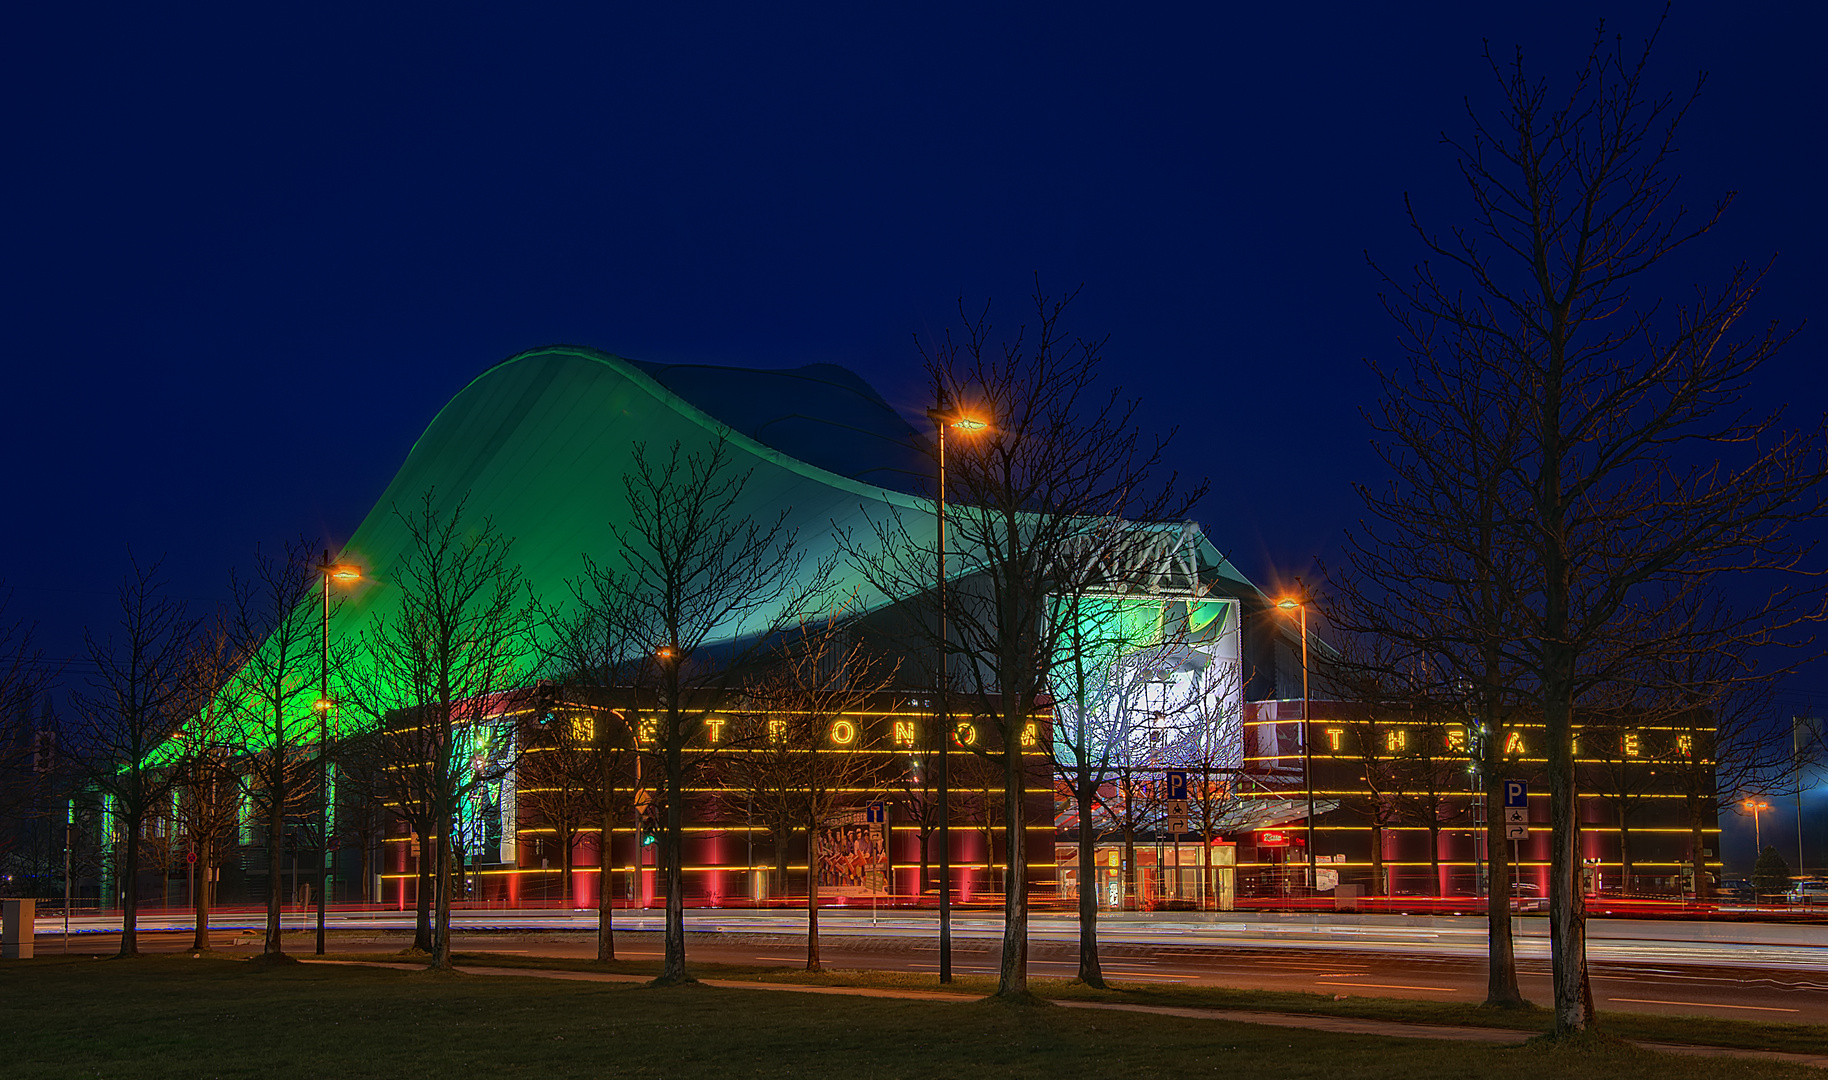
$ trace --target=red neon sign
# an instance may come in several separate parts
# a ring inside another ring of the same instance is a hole
[[[1259,847],[1286,847],[1290,845],[1290,836],[1287,832],[1266,830],[1257,833],[1257,842]]]

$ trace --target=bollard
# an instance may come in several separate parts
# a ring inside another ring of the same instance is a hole
[[[35,913],[35,899],[7,899],[0,902],[0,959],[31,959],[34,954]]]

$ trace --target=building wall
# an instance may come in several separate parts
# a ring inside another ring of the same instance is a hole
[[[883,694],[868,707],[835,716],[854,725],[848,752],[871,760],[875,781],[843,792],[840,813],[821,846],[821,895],[828,903],[937,903],[936,879],[921,889],[919,804],[932,793],[925,779],[936,765],[936,719],[930,706],[905,694]],[[787,844],[787,882],[771,880],[778,862],[771,833],[744,813],[740,789],[727,782],[730,763],[759,748],[730,736],[743,725],[723,724],[715,746],[707,733],[690,752],[697,778],[689,783],[683,814],[685,902],[696,906],[795,905],[805,902],[807,857],[805,832],[796,830]],[[948,757],[952,771],[952,851],[955,900],[961,903],[1001,903],[1005,842],[1002,832],[1002,776],[986,774],[985,759],[971,748],[997,748],[994,723],[969,714],[956,717],[957,731]],[[555,829],[523,798],[512,808],[514,843],[497,848],[508,859],[485,857],[466,866],[467,900],[533,906],[560,903],[563,862]],[[1050,718],[1042,714],[1024,740],[1029,883],[1036,900],[1047,903],[1055,892],[1053,793],[1047,745]],[[662,903],[666,894],[658,844],[642,844],[643,826],[633,812],[609,831],[608,864],[613,903],[634,908]],[[418,863],[411,839],[397,828],[387,839],[382,901],[390,907],[412,907]],[[573,846],[572,907],[596,907],[604,866],[602,828],[584,828]],[[880,802],[887,805],[889,836],[885,862],[841,861],[839,847],[862,831],[865,807]],[[642,790],[658,789],[657,765],[644,755]],[[938,837],[928,839],[929,865],[938,863]],[[539,732],[528,730],[528,754],[538,752]],[[989,807],[992,836],[984,832],[985,805]]]
[[[1281,800],[1284,806],[1303,809],[1309,792],[1303,781],[1304,739],[1313,739],[1314,845],[1321,869],[1335,870],[1341,882],[1373,886],[1374,818],[1383,817],[1382,855],[1389,895],[1475,895],[1483,888],[1487,860],[1484,821],[1502,808],[1486,808],[1470,750],[1471,732],[1461,723],[1404,723],[1401,718],[1371,721],[1365,709],[1334,702],[1312,702],[1313,721],[1300,720],[1301,702],[1252,702],[1245,724],[1246,767],[1262,784],[1239,792],[1243,800]],[[1677,741],[1697,728],[1647,724],[1638,728],[1581,726],[1577,755],[1582,857],[1589,862],[1592,888],[1646,895],[1676,895],[1684,891],[1691,853],[1690,798],[1677,778],[1691,766],[1705,775],[1703,863],[1711,874],[1720,873],[1719,834],[1710,761],[1685,752]],[[1517,879],[1548,893],[1549,809],[1541,724],[1514,724],[1520,740],[1508,776],[1529,783],[1530,836],[1513,844]],[[1304,869],[1305,813],[1238,834],[1240,874],[1278,887],[1278,875]],[[1630,883],[1623,882],[1619,788],[1626,789],[1633,872]],[[1430,807],[1441,821],[1437,870],[1426,823]],[[1273,847],[1257,842],[1263,832],[1289,833],[1289,847]],[[1368,752],[1363,744],[1374,739],[1382,745]]]

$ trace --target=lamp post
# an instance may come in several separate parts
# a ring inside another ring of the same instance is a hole
[[[1302,695],[1302,734],[1304,786],[1306,790],[1306,814],[1305,821],[1308,885],[1311,890],[1318,884],[1315,866],[1314,825],[1315,805],[1312,772],[1312,730],[1309,712],[1309,674],[1307,620],[1308,601],[1286,597],[1277,602],[1276,607],[1284,611],[1298,611],[1301,643]]]
[[[325,548],[319,568],[323,581],[322,634],[320,697],[312,704],[320,722],[318,761],[319,808],[320,812],[319,831],[320,842],[317,860],[317,890],[315,955],[325,954],[327,901],[326,888],[328,877],[326,866],[330,831],[330,813],[327,756],[329,748],[328,718],[333,706],[328,685],[329,624],[331,608],[331,580],[348,583],[361,579],[360,569],[351,565],[330,563],[329,551]]]
[[[948,701],[949,682],[946,589],[946,434],[949,427],[970,433],[986,430],[989,426],[985,421],[965,415],[942,396],[937,407],[927,410],[927,416],[936,424],[938,457],[937,520],[937,558],[939,749],[937,776],[940,842],[939,866],[940,878],[940,915],[939,982],[951,983],[951,886],[948,749],[951,737]]]
[[[1769,803],[1758,800],[1748,800],[1743,805],[1753,813],[1755,826],[1755,857],[1762,855],[1762,844],[1760,822],[1760,815],[1762,811],[1770,809]]]

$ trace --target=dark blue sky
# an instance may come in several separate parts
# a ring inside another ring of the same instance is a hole
[[[1405,191],[1445,223],[1465,213],[1441,130],[1464,130],[1462,97],[1492,100],[1480,42],[1525,46],[1537,71],[1563,77],[1581,56],[1600,11],[1585,5],[1250,6],[1141,9],[1056,3],[985,11],[986,6],[652,7],[638,14],[448,5],[418,11],[191,9],[42,5],[10,12],[4,39],[4,354],[8,527],[0,531],[0,573],[59,654],[75,652],[81,624],[104,617],[128,547],[167,557],[181,594],[210,599],[258,539],[349,534],[439,406],[488,364],[535,344],[575,341],[645,360],[770,367],[826,360],[855,368],[905,409],[921,405],[912,333],[945,324],[959,295],[996,298],[1011,323],[1037,271],[1049,289],[1086,285],[1076,324],[1100,335],[1151,427],[1181,426],[1175,464],[1215,485],[1200,514],[1213,536],[1260,583],[1306,570],[1356,515],[1350,481],[1376,479],[1358,410],[1371,393],[1361,358],[1388,354],[1393,341],[1364,253],[1402,267],[1416,255],[1400,212]],[[1711,281],[1733,261],[1779,258],[1759,314],[1795,323],[1823,315],[1823,15],[1818,4],[1678,5],[1654,77],[1678,90],[1707,68],[1712,81],[1683,138],[1687,201],[1741,191],[1727,224],[1690,253],[1688,278]],[[1757,392],[1819,418],[1822,327],[1809,329]],[[1606,11],[1616,29],[1641,38],[1661,5],[1627,2]]]

